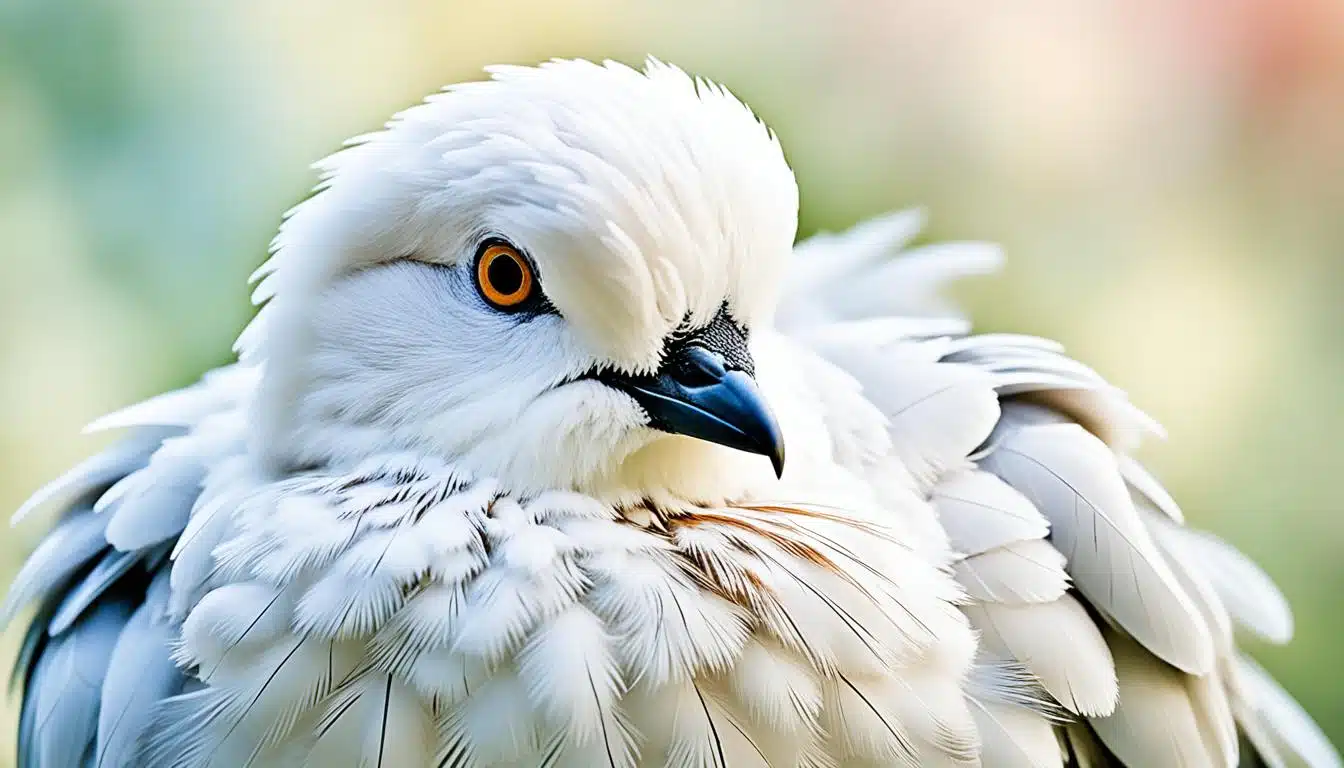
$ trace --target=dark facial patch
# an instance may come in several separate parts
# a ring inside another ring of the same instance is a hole
[[[743,371],[750,376],[754,376],[754,362],[749,352],[747,330],[733,319],[724,305],[707,325],[693,329],[678,329],[666,341],[661,359],[674,365],[685,357],[676,353],[687,346],[694,345],[702,347],[721,356],[727,369]],[[693,376],[694,372],[668,371],[672,373],[683,373]]]
[[[784,445],[779,425],[754,379],[754,365],[748,349],[747,330],[733,320],[724,306],[707,325],[672,334],[665,342],[659,368],[651,374],[630,375],[608,370],[594,372],[591,377],[629,396],[644,409],[649,427],[668,433],[686,436],[769,457],[777,475],[783,471]]]

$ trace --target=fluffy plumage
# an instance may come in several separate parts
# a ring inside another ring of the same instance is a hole
[[[1157,428],[1116,389],[1048,341],[1009,335],[973,336],[938,291],[946,281],[997,267],[997,249],[967,242],[897,253],[920,229],[919,213],[896,214],[792,247],[798,193],[775,139],[726,91],[654,62],[644,70],[561,61],[540,67],[493,69],[493,80],[452,87],[321,164],[320,192],[288,215],[255,294],[264,307],[239,342],[240,363],[99,422],[129,437],[38,492],[16,517],[53,503],[64,512],[15,580],[4,614],[38,604],[15,671],[25,690],[19,737],[20,766],[292,766],[957,766],[1339,764],[1338,756],[1292,699],[1235,649],[1233,623],[1280,643],[1292,634],[1286,603],[1264,574],[1223,542],[1184,527],[1178,505],[1128,453],[1139,435]],[[789,447],[782,478],[760,458],[672,432],[608,377],[653,376],[686,338],[725,318],[750,340],[748,366]],[[508,238],[532,259],[547,305],[524,316],[495,311],[472,288],[473,252],[485,237]]]

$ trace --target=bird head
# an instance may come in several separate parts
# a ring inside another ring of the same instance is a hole
[[[748,480],[782,470],[783,438],[753,358],[753,331],[767,325],[796,230],[797,186],[774,136],[729,92],[654,61],[641,72],[622,65],[559,60],[539,67],[492,68],[491,79],[450,87],[317,165],[323,177],[316,193],[289,213],[258,276],[259,316],[239,340],[240,357],[265,371],[252,412],[254,449],[269,462],[292,466],[356,460],[377,451],[405,450],[429,453],[520,493],[565,488],[607,496],[709,498],[737,493]]]

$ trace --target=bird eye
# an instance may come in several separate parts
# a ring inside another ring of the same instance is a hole
[[[532,267],[526,258],[517,250],[508,244],[496,242],[486,245],[477,260],[475,273],[478,289],[487,302],[499,309],[514,309],[523,304],[533,293],[535,282]]]

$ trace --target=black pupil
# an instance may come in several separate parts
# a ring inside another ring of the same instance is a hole
[[[505,296],[513,296],[522,288],[524,281],[524,275],[521,266],[515,258],[504,255],[493,258],[487,268],[487,276],[490,284],[496,291]]]

